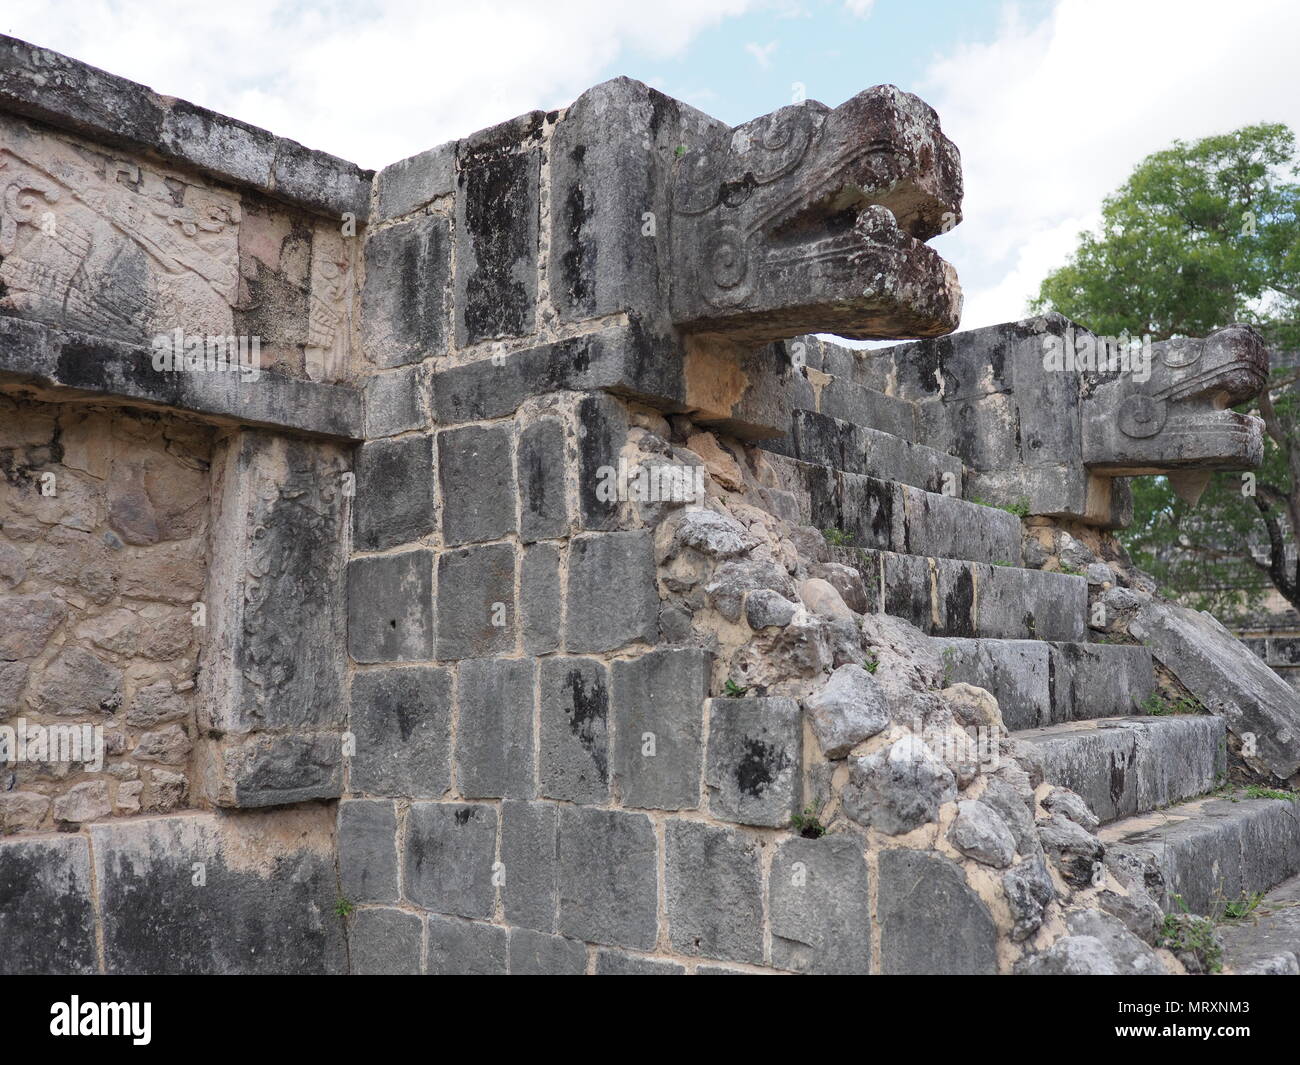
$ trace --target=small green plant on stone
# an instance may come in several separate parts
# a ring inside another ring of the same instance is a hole
[[[1240,899],[1228,901],[1223,905],[1222,919],[1228,921],[1244,919],[1256,910],[1264,898],[1264,892],[1247,893],[1243,892]]]
[[[1245,797],[1252,799],[1272,799],[1286,801],[1293,801],[1299,797],[1297,793],[1287,790],[1269,788],[1257,785],[1249,785],[1245,790]]]
[[[1140,709],[1149,716],[1166,716],[1180,714],[1193,714],[1200,713],[1202,709],[1198,701],[1191,697],[1183,695],[1172,696],[1159,692],[1152,692],[1140,705]]]
[[[1066,563],[1058,560],[1058,571],[1065,574],[1079,576],[1083,574],[1080,571]]]
[[[875,674],[879,665],[879,660],[874,652],[869,652],[863,662],[862,667],[867,673]]]
[[[1209,918],[1190,914],[1181,896],[1175,894],[1174,901],[1183,912],[1166,915],[1157,940],[1157,946],[1167,948],[1177,954],[1191,955],[1190,959],[1184,958],[1185,965],[1191,960],[1202,972],[1217,973],[1222,970],[1223,949],[1216,932],[1215,922]]]
[[[955,648],[949,647],[942,652],[942,659],[944,664],[943,675],[943,684],[944,688],[951,687],[952,683],[951,676],[954,665]]]
[[[802,812],[794,814],[792,818],[793,827],[798,831],[803,838],[817,839],[826,834],[826,827],[819,821],[819,812],[815,805],[810,803],[806,806]]]
[[[728,679],[725,683],[723,691],[724,695],[730,697],[737,698],[745,696],[749,689],[747,686],[739,686],[734,680]]]
[[[336,903],[334,911],[337,916],[346,920],[355,911],[355,906],[352,901],[344,897],[340,897]]]
[[[823,531],[824,538],[829,545],[839,547],[843,547],[850,546],[852,539],[851,535],[847,532],[838,528],[828,528]]]
[[[684,145],[678,145],[675,151],[675,157],[680,158],[687,153],[687,147]]]

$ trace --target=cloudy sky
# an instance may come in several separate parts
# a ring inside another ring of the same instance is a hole
[[[963,329],[1021,317],[1042,276],[1067,258],[1079,230],[1096,224],[1101,201],[1144,155],[1180,138],[1190,139],[1260,121],[1283,121],[1300,130],[1299,4],[1282,0],[1021,0],[460,0],[337,0],[320,3],[232,0],[200,5],[166,0],[46,0],[38,4],[9,4],[0,17],[1,30],[374,168],[528,110],[562,106],[592,84],[621,73],[637,78],[735,124],[789,103],[796,85],[832,107],[869,85],[890,81],[927,99],[962,152],[966,179],[965,222],[934,244],[957,267],[966,295]]]

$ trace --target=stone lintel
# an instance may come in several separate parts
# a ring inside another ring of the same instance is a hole
[[[229,371],[197,372],[163,372],[154,370],[150,348],[12,318],[0,318],[0,392],[28,385],[39,399],[58,403],[77,397],[116,405],[160,408],[198,416],[208,422],[260,427],[357,441],[364,436],[361,391],[352,387],[293,379],[262,368],[256,380],[244,380],[240,373]]]

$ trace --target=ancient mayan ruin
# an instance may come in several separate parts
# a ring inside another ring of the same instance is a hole
[[[962,221],[962,159],[927,103],[890,85],[868,88],[834,109],[807,100],[734,128],[632,79],[605,81],[558,111],[534,111],[372,172],[17,39],[0,39],[0,973],[1069,974],[1300,973],[1300,907],[1206,936],[1206,917],[1247,895],[1300,902],[1300,733],[1300,697],[1215,620],[1165,599],[1114,538],[1132,515],[1130,478],[1163,474],[1193,499],[1212,470],[1250,471],[1262,461],[1261,421],[1233,410],[1265,386],[1270,352],[1249,325],[1152,346],[1139,373],[1102,338],[1056,314],[961,333],[958,274],[926,242]],[[825,337],[897,343],[860,349]]]

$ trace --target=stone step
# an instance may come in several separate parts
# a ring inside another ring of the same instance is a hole
[[[918,415],[916,405],[910,401],[892,396],[842,377],[835,377],[818,390],[817,412],[846,423],[878,430],[909,442],[918,441]]]
[[[1084,799],[1103,824],[1165,807],[1206,793],[1218,786],[1226,773],[1226,735],[1223,719],[1210,715],[1185,715],[1162,717],[1131,717],[1072,722],[1012,733],[1025,755],[1041,767],[1044,781],[1073,790]]]
[[[811,464],[900,483],[934,493],[964,494],[965,469],[960,460],[950,455],[881,430],[859,425],[813,411],[795,410],[790,435],[778,441],[763,443],[765,448]]]
[[[1127,716],[1136,713],[1156,686],[1150,651],[1142,646],[1072,642],[1052,643],[1041,640],[940,638],[949,683],[966,682],[989,690],[999,702],[1005,726],[1011,731],[1043,727],[1079,720]]]
[[[1167,912],[1183,912],[1212,916],[1222,913],[1224,904],[1255,892],[1265,892],[1300,872],[1300,800],[1250,799],[1239,791],[1229,796],[1207,796],[1164,810],[1122,819],[1100,829],[1100,838],[1107,848],[1107,862],[1131,870],[1142,869],[1148,889]]]
[[[1300,876],[1295,876],[1268,892],[1256,908],[1244,917],[1221,925],[1219,932],[1224,949],[1224,962],[1228,971],[1239,974],[1300,975]]]
[[[1020,519],[1008,512],[904,484],[773,454],[770,460],[785,488],[796,495],[803,520],[821,530],[838,530],[852,546],[920,556],[955,559],[1016,567],[1022,564],[1022,536]]]
[[[1087,582],[1082,577],[1060,573],[861,548],[831,547],[829,559],[856,569],[866,585],[870,609],[906,620],[931,636],[982,637],[1012,640],[1040,640],[1079,642],[1086,638]]]

